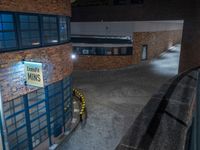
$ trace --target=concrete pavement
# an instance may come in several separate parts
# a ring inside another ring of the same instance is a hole
[[[175,47],[164,53],[158,58],[155,59],[148,63],[143,63],[139,65],[129,67],[124,69],[108,71],[76,71],[73,73],[74,87],[81,89],[84,93],[86,97],[86,101],[88,113],[88,118],[86,124],[78,127],[76,131],[73,134],[69,141],[65,141],[67,142],[61,147],[61,150],[114,150],[119,143],[121,139],[128,129],[130,127],[145,105],[150,99],[153,94],[158,90],[160,86],[173,76],[177,74],[178,70],[178,66],[180,50],[180,45],[176,45]]]

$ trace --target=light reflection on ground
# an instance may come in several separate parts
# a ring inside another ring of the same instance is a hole
[[[107,71],[75,71],[73,74],[73,80],[74,86],[82,90],[85,94],[86,98],[86,102],[88,113],[88,118],[87,123],[83,126],[79,126],[70,139],[61,148],[61,150],[114,150],[119,143],[121,139],[154,93],[157,92],[161,85],[178,73],[178,69],[179,55],[180,50],[180,45],[179,45],[164,53],[158,58],[156,58],[150,62],[141,63],[140,65],[135,65],[123,69]]]
[[[175,46],[177,47],[171,47],[169,51],[164,52],[159,58],[155,59],[150,62],[151,70],[159,74],[168,75],[176,75],[178,72],[179,59],[176,59],[179,57],[180,53],[180,45]]]

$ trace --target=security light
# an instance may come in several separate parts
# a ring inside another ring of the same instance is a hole
[[[74,59],[72,60],[76,59],[76,54],[71,54],[71,59]]]

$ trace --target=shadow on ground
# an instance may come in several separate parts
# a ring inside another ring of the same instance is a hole
[[[74,87],[76,87],[85,92],[88,114],[88,118],[87,123],[83,126],[79,126],[77,130],[73,134],[70,140],[65,143],[61,149],[62,150],[114,150],[120,141],[123,136],[131,125],[142,109],[154,93],[158,90],[160,86],[173,76],[177,74],[178,70],[178,66],[180,50],[180,45],[177,45],[168,51],[162,54],[159,58],[155,59],[148,63],[143,63],[139,65],[130,67],[123,69],[108,71],[75,71],[73,74]]]

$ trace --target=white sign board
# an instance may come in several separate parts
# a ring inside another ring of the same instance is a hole
[[[25,61],[24,63],[26,80],[26,84],[29,85],[40,87],[44,87],[43,77],[42,68],[42,63],[28,62]]]

